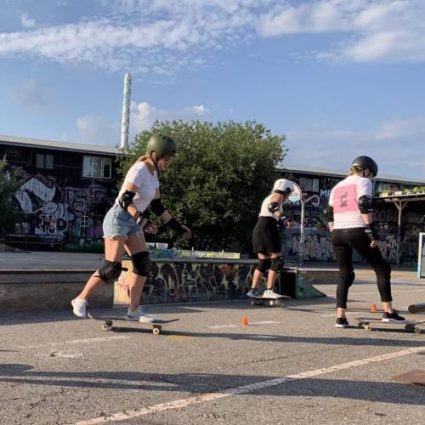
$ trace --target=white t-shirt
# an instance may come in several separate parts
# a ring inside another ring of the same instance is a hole
[[[271,202],[271,197],[274,195],[272,194],[271,194],[263,200],[260,211],[259,216],[260,217],[271,217],[276,219],[277,221],[278,219],[273,213],[269,211],[268,207]]]
[[[372,183],[370,179],[352,174],[340,182],[331,190],[329,205],[333,207],[334,213],[334,229],[341,229],[366,227],[366,225],[362,218],[358,205],[359,197],[366,196],[372,197]]]
[[[126,182],[134,185],[138,188],[133,201],[139,211],[142,212],[146,209],[154,198],[159,185],[158,175],[156,169],[152,175],[144,162],[141,161],[134,164],[128,171],[118,196],[115,202],[118,203],[118,200],[125,191]]]

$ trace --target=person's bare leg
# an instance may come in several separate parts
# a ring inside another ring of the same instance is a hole
[[[337,318],[345,318],[346,316],[346,309],[342,308],[337,308]]]
[[[260,285],[263,275],[263,273],[256,268],[255,269],[252,278],[251,289],[257,289]],[[263,254],[258,253],[257,256],[259,260],[265,260],[268,258]]]
[[[392,314],[393,312],[392,303],[390,302],[383,302],[382,305],[383,303],[383,308],[384,312],[386,312]]]
[[[129,307],[132,312],[137,309],[141,303],[141,298],[146,278],[145,276],[141,276],[134,273],[130,273],[128,277],[129,293],[130,300]],[[145,239],[143,233],[139,233],[130,235],[125,243],[125,247],[127,251],[130,256],[140,252],[146,251],[146,246]]]
[[[105,260],[114,261],[121,261],[124,244],[124,237],[119,237],[115,239],[104,239],[105,247]],[[88,300],[92,294],[104,281],[99,278],[99,272],[97,269],[91,276],[84,287],[80,294],[76,298],[83,300]]]
[[[146,277],[137,275],[133,273],[131,273],[128,279],[130,300],[129,305],[130,310],[134,311],[138,308],[141,303],[141,297],[144,286],[145,280],[146,282]]]

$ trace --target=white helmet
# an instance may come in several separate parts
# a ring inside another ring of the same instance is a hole
[[[286,195],[290,193],[294,190],[294,184],[292,181],[285,179],[279,179],[274,182],[272,193],[277,192],[281,192],[281,193]]]

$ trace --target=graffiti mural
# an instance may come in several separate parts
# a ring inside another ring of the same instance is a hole
[[[295,178],[290,175],[282,176],[296,181],[302,189],[305,206],[303,261],[335,261],[325,216],[323,212],[326,208],[332,187],[343,178],[327,177],[307,177]],[[379,245],[384,258],[394,264],[397,260],[397,211],[395,207],[388,206],[375,209],[375,219],[378,224],[380,240]],[[406,264],[414,264],[417,260],[418,233],[424,230],[423,215],[407,211],[403,213],[400,249],[400,262]],[[300,204],[287,206],[286,215],[294,218],[293,223],[282,231],[282,252],[287,262],[298,262],[300,253]],[[386,183],[379,183],[379,188],[401,189],[403,185]],[[363,261],[358,255],[354,254],[354,261]]]
[[[105,208],[109,203],[107,188],[97,183],[91,183],[85,188],[78,188],[59,184],[54,178],[37,174],[28,178],[19,188],[15,195],[18,207],[24,218],[22,222],[17,225],[16,233],[24,233],[29,236],[37,236],[41,239],[45,238],[62,240],[79,243],[92,243],[102,239],[102,221]]]
[[[246,263],[234,264],[192,262],[155,262],[152,270],[145,284],[142,295],[144,303],[182,302],[208,300],[238,299],[244,298],[251,285],[252,275],[257,262],[253,261]],[[124,294],[127,290],[127,276],[132,270],[132,262],[126,259],[122,264],[127,270],[122,273],[119,279],[119,285]],[[265,276],[262,283],[265,288]],[[280,285],[278,276],[277,285]]]

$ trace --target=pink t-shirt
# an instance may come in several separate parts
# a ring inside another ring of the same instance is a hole
[[[358,201],[361,196],[367,196],[372,197],[372,183],[370,179],[355,175],[351,175],[340,182],[332,189],[330,196],[329,205],[333,207],[334,213],[334,229],[345,229],[350,228],[367,227],[361,215],[358,205]]]

